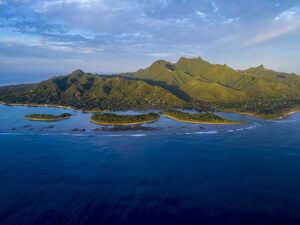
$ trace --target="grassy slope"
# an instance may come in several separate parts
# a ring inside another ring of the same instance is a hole
[[[207,62],[200,58],[187,59],[182,57],[174,64],[161,60],[153,63],[150,67],[132,74],[133,77],[147,81],[151,80],[171,86],[174,85],[191,100],[197,100],[211,104],[212,106],[216,106],[224,110],[228,110],[240,112],[246,112],[267,118],[278,118],[282,116],[287,112],[299,108],[300,102],[300,77],[294,74],[281,73],[266,69],[261,66],[256,68],[252,68],[244,71],[234,70],[226,65],[215,65]],[[166,88],[175,94],[172,89]]]
[[[102,76],[86,74],[79,70],[75,71],[70,76],[58,76],[38,84],[28,85],[21,85],[6,87],[0,87],[0,101],[11,103],[52,104],[82,108],[87,110],[104,109],[114,110],[140,108],[138,109],[180,107],[193,106],[199,109],[204,109],[211,106],[215,106],[223,110],[249,113],[268,118],[277,118],[292,110],[299,109],[300,103],[300,77],[294,74],[281,73],[266,69],[262,66],[242,71],[233,69],[225,65],[213,65],[200,58],[186,59],[181,57],[178,62],[174,64],[163,60],[156,61],[150,67],[131,74],[123,74],[116,76]]]
[[[0,87],[0,101],[11,103],[45,104],[53,104],[67,106],[71,106],[75,108],[92,109],[116,109],[139,108],[161,108],[174,106],[183,107],[185,106],[185,102],[161,87],[150,85],[142,81],[131,80],[126,78],[103,76],[84,74],[82,71],[78,70],[67,76],[58,76],[38,84],[30,85],[21,85],[4,87]]]
[[[300,77],[295,74],[291,74],[278,72],[264,68],[262,64],[261,66],[248,69],[243,72],[256,78],[259,82],[253,87],[249,87],[247,91],[258,92],[256,91],[262,90],[263,92],[258,94],[268,97],[276,97],[295,98],[299,98],[300,94]]]
[[[279,73],[274,71],[259,68],[255,69],[254,68],[244,71],[237,71],[225,65],[213,65],[199,58],[188,59],[181,57],[178,62],[174,64],[161,60],[154,63],[147,69],[141,70],[134,74],[134,77],[142,79],[147,79],[164,82],[170,85],[176,85],[189,96],[193,98],[205,101],[211,101],[215,102],[249,100],[252,98],[300,98],[300,77],[294,74]]]
[[[227,87],[221,83],[215,82],[206,78],[206,77],[191,73],[189,70],[183,70],[177,69],[177,64],[172,64],[165,61],[161,60],[154,63],[147,69],[141,70],[134,74],[134,77],[141,79],[148,80],[153,80],[159,82],[163,82],[167,85],[172,87],[173,86],[177,87],[191,98],[194,99],[213,102],[218,101],[237,101],[247,98],[244,94],[237,90],[236,89]],[[171,91],[173,89],[168,89]]]

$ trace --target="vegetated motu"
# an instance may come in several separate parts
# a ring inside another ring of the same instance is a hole
[[[119,115],[112,113],[103,113],[101,114],[96,114],[91,117],[91,121],[95,123],[104,124],[118,125],[127,124],[136,124],[141,123],[152,122],[159,119],[160,118],[159,114],[155,113],[151,113],[138,115]]]
[[[233,69],[225,65],[211,64],[200,58],[187,59],[182,57],[175,64],[162,60],[156,61],[148,68],[132,73],[127,73],[108,76],[103,76],[87,74],[78,69],[68,76],[59,76],[37,84],[0,87],[0,101],[12,104],[16,103],[29,104],[46,104],[68,106],[78,109],[91,110],[115,110],[138,109],[163,109],[186,108],[194,108],[200,111],[206,111],[213,108],[226,111],[249,113],[270,119],[283,117],[286,113],[300,108],[300,77],[295,74],[282,73],[267,69],[261,66],[242,71]]]
[[[209,112],[202,113],[192,114],[185,112],[170,110],[164,112],[164,116],[169,117],[169,118],[184,122],[197,123],[202,123],[221,124],[240,124],[247,123],[247,122],[231,120],[228,120],[217,115],[213,113]]]
[[[48,121],[56,120],[60,120],[69,118],[72,115],[68,113],[66,113],[59,115],[43,114],[37,114],[25,115],[24,117],[25,119],[34,120],[50,120]]]

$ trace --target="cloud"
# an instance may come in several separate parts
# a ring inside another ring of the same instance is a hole
[[[275,17],[275,21],[278,21],[284,19],[293,19],[294,16],[299,15],[300,11],[298,7],[294,7],[281,13],[277,16]]]
[[[249,41],[248,40],[247,45],[250,45],[262,43],[292,32],[299,29],[300,27],[300,11],[298,7],[294,7],[285,11],[284,11],[278,15],[272,21],[267,24],[269,28],[265,29],[266,31],[263,32],[258,34],[253,38]]]
[[[196,10],[196,14],[201,17],[203,18],[206,17],[206,14],[199,10]]]
[[[213,8],[214,13],[216,13],[220,10],[219,9],[216,4],[217,3],[213,2],[211,4]]]
[[[199,10],[194,11],[196,12],[196,15],[200,17],[203,21],[207,22],[211,21],[207,18],[207,14],[206,14],[203,12]]]
[[[241,21],[240,20],[240,18],[238,17],[234,18],[230,18],[226,19],[221,23],[226,24],[231,24],[237,22]]]
[[[147,55],[157,58],[164,58],[172,56],[174,56],[174,53],[150,53]]]
[[[43,58],[51,57],[55,60],[53,56],[71,58],[82,57],[86,58],[93,57],[103,60],[121,58],[131,59],[135,62],[151,61],[155,57],[174,59],[182,55],[191,56],[208,55],[215,56],[230,52],[237,55],[241,48],[251,49],[254,44],[263,43],[283,35],[299,35],[295,32],[299,27],[299,0],[256,0],[244,2],[236,0],[121,0],[0,0],[0,42],[2,42],[1,55],[10,57],[29,56]]]
[[[38,12],[45,12],[51,10],[52,8],[65,6],[70,5],[75,5],[80,8],[84,8],[93,6],[95,4],[101,4],[102,2],[103,1],[95,0],[56,0],[54,1],[40,1],[35,8],[35,11]]]
[[[259,34],[254,38],[247,43],[249,45],[261,43],[267,41],[281,36],[291,32],[299,28],[299,24],[290,24],[290,25],[282,27],[280,27],[280,29],[275,28],[275,29],[269,31],[261,34]]]

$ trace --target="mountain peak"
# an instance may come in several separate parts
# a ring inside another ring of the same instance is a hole
[[[184,62],[199,61],[204,61],[201,57],[193,58],[180,57],[178,61],[177,62],[177,63]]]
[[[163,65],[169,63],[166,61],[161,59],[159,60],[158,60],[154,62],[153,62],[151,66],[159,65]]]
[[[77,69],[75,70],[70,74],[84,74],[84,73],[81,69]]]
[[[150,68],[155,69],[160,69],[165,68],[169,70],[173,71],[175,70],[175,66],[170,62],[163,60],[157,60],[159,61],[155,61],[150,67]]]

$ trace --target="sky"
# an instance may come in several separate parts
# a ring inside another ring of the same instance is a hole
[[[0,0],[0,81],[8,78],[23,77],[34,80],[45,76],[67,74],[79,68],[87,72],[103,74],[123,72],[131,72],[147,67],[154,61],[160,59],[176,62],[179,57],[201,57],[209,62],[228,65],[236,69],[243,69],[263,64],[268,68],[280,71],[300,73],[300,0],[143,0]]]

